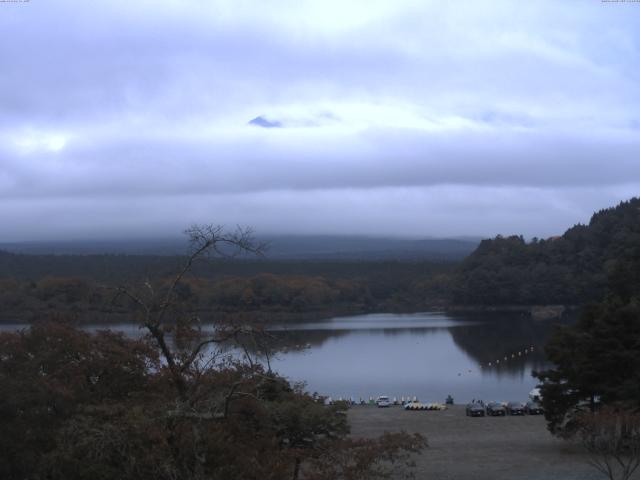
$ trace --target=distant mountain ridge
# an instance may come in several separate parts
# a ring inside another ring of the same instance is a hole
[[[430,238],[420,240],[396,238],[326,235],[319,236],[289,235],[260,236],[259,241],[265,241],[268,245],[266,256],[273,259],[328,260],[394,260],[415,260],[458,261],[470,254],[478,246],[479,240],[467,239]],[[187,247],[186,240],[178,238],[158,239],[38,242],[0,243],[0,250],[15,253],[41,255],[92,255],[107,254],[172,256],[184,253]]]
[[[491,240],[483,240],[472,254],[462,262],[458,269],[453,295],[454,303],[464,305],[504,305],[567,304],[578,305],[599,300],[604,296],[611,282],[622,283],[621,288],[640,289],[640,198],[633,198],[616,206],[595,212],[588,225],[574,225],[561,236],[527,242],[521,236],[497,237]]]

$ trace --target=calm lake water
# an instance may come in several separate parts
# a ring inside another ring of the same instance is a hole
[[[335,318],[321,322],[281,325],[274,333],[290,340],[292,344],[306,342],[308,349],[285,352],[272,362],[273,368],[292,380],[306,380],[309,390],[337,398],[367,398],[383,394],[391,397],[416,396],[422,401],[443,401],[450,393],[458,404],[474,399],[490,400],[525,400],[538,381],[531,376],[532,371],[546,366],[543,351],[544,344],[552,328],[552,324],[534,321],[517,314],[508,315],[454,316],[434,312],[413,314],[374,314]]]
[[[367,398],[385,394],[391,397],[416,396],[422,401],[443,401],[449,393],[458,404],[477,399],[506,401],[511,400],[526,400],[529,392],[537,383],[530,372],[545,367],[543,346],[552,328],[552,323],[534,321],[518,314],[502,315],[497,314],[452,316],[442,313],[428,312],[412,314],[373,314],[334,318],[325,321],[292,323],[273,326],[272,333],[286,349],[270,360],[272,368],[293,381],[306,381],[308,390],[338,398]],[[132,336],[140,335],[137,325],[119,325],[114,327]],[[3,330],[25,327],[17,324],[0,326]],[[106,327],[100,324],[86,327],[90,330]]]

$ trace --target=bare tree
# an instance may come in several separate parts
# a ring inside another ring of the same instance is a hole
[[[196,263],[210,256],[223,257],[233,257],[245,254],[262,256],[267,245],[256,242],[250,228],[237,227],[235,231],[230,232],[218,225],[194,225],[185,231],[189,241],[189,249],[184,262],[173,277],[160,283],[148,279],[141,285],[116,287],[116,298],[128,298],[141,325],[147,332],[160,351],[177,392],[177,402],[175,408],[166,413],[177,421],[190,420],[192,427],[194,456],[189,469],[193,478],[202,478],[206,461],[206,442],[203,437],[205,429],[203,422],[225,418],[232,399],[252,395],[252,391],[244,391],[241,386],[251,383],[260,373],[246,348],[242,348],[249,361],[247,368],[237,368],[239,372],[246,371],[246,375],[241,375],[222,391],[217,387],[213,392],[207,382],[200,381],[215,368],[215,363],[222,350],[222,346],[232,341],[236,346],[249,338],[255,345],[259,330],[249,325],[220,321],[212,323],[209,330],[203,330],[203,323],[198,313],[186,308],[179,295],[181,286]],[[173,342],[167,340],[170,333],[174,335]],[[210,346],[218,347],[211,352]]]
[[[640,465],[640,413],[628,409],[612,407],[605,407],[600,410],[592,413],[585,413],[580,417],[578,433],[579,437],[589,453],[589,464],[605,475],[611,480],[629,480]]]
[[[186,311],[181,307],[177,292],[196,262],[201,259],[212,256],[225,257],[232,257],[243,254],[263,255],[266,245],[256,241],[250,228],[237,227],[235,231],[229,232],[219,225],[193,225],[184,232],[189,238],[189,251],[183,264],[167,285],[154,286],[152,280],[146,280],[143,285],[132,287],[122,285],[117,288],[117,296],[130,299],[141,323],[156,343],[170,372],[180,398],[186,402],[188,398],[188,379],[198,372],[203,352],[208,346],[215,344],[219,345],[243,337],[252,337],[256,332],[254,328],[230,323],[219,323],[212,325],[212,330],[204,332],[202,328],[202,322],[198,314]],[[168,332],[174,332],[177,338],[191,340],[186,342],[187,348],[178,348],[167,341]]]

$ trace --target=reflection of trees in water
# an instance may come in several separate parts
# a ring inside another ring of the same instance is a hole
[[[408,333],[414,336],[420,336],[431,335],[444,332],[449,330],[449,327],[418,327],[414,328],[400,328],[396,329],[392,328],[384,329],[382,331],[385,336],[394,336],[405,335]]]
[[[530,375],[529,371],[546,368],[546,359],[544,355],[544,346],[553,329],[554,322],[539,322],[515,313],[501,314],[492,313],[485,315],[467,315],[455,317],[461,322],[456,326],[444,327],[389,328],[361,329],[334,329],[280,330],[267,332],[267,336],[254,346],[247,341],[248,350],[253,354],[260,354],[268,349],[272,355],[284,354],[323,346],[327,341],[358,333],[391,337],[412,336],[417,337],[441,334],[444,330],[450,334],[455,345],[472,358],[477,364],[482,366],[482,375],[492,375],[504,378],[521,379]],[[533,346],[533,351],[523,351]],[[566,323],[572,320],[566,320],[558,323]]]
[[[418,336],[431,335],[449,330],[449,327],[416,327],[414,328],[382,328],[360,329],[338,329],[332,330],[328,329],[308,330],[286,330],[270,331],[269,336],[271,337],[270,344],[272,350],[278,352],[296,351],[314,347],[320,347],[329,340],[346,336],[356,333],[362,333],[382,335],[392,337],[404,335],[411,335]]]
[[[268,344],[272,351],[278,353],[285,353],[289,351],[299,351],[307,348],[318,347],[322,345],[330,339],[342,337],[351,333],[351,330],[281,330],[277,331],[272,331],[268,332]]]
[[[500,376],[521,377],[528,374],[529,370],[542,369],[546,364],[546,359],[544,353],[544,346],[549,336],[552,332],[554,323],[535,321],[529,318],[495,318],[475,326],[462,326],[450,329],[451,336],[455,344],[468,354],[481,366],[484,373]]]

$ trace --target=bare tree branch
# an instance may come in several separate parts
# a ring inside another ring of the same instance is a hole
[[[590,456],[588,463],[612,480],[628,480],[640,466],[640,413],[620,407],[610,406],[595,412],[583,414],[579,420],[579,435]]]
[[[198,259],[213,254],[225,257],[231,257],[243,254],[263,255],[266,244],[257,243],[250,228],[237,227],[234,232],[228,233],[221,225],[208,225],[193,225],[184,232],[188,237],[190,247],[186,260],[162,295],[163,300],[156,304],[156,299],[160,294],[152,285],[148,278],[142,285],[150,297],[147,302],[141,296],[133,293],[131,289],[123,286],[117,287],[117,296],[125,296],[141,308],[144,314],[143,325],[157,343],[171,373],[181,397],[186,400],[188,387],[187,374],[193,374],[193,366],[207,345],[218,344],[238,339],[241,334],[249,333],[248,328],[236,327],[230,330],[220,330],[210,337],[192,345],[189,352],[184,355],[179,354],[166,341],[165,334],[168,329],[164,326],[165,318],[176,305],[177,297],[175,292]],[[199,317],[196,315],[186,322],[182,329],[179,322],[176,334],[187,333],[187,339],[191,335],[202,336]]]

